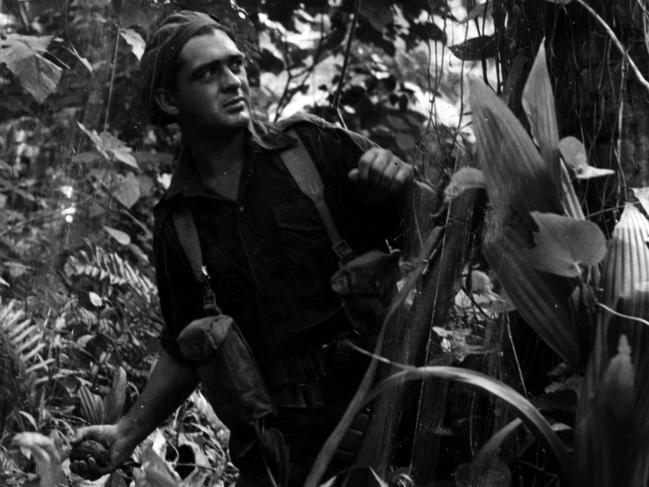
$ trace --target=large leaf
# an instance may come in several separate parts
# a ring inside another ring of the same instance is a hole
[[[604,303],[611,307],[616,307],[617,302],[621,297],[628,296],[643,284],[649,282],[649,249],[647,245],[649,238],[649,222],[634,205],[627,203],[620,219],[615,228],[609,243],[609,248],[604,264],[602,286],[604,290]],[[648,309],[643,306],[629,311],[636,316],[643,316]]]
[[[380,32],[383,32],[384,28],[394,20],[392,11],[391,10],[391,0],[374,0],[370,2],[361,2],[359,13],[366,18],[373,28]]]
[[[645,412],[649,407],[649,328],[629,317],[649,319],[649,249],[646,244],[649,239],[649,222],[633,204],[627,204],[610,240],[602,274],[603,300],[606,310],[602,310],[597,327],[597,333],[579,402],[577,436],[578,472],[583,481],[580,485],[592,485],[604,487],[619,485],[646,485],[649,471],[649,420]],[[634,364],[635,374],[631,399],[629,393],[632,373],[628,364]],[[630,350],[621,335],[630,343]]]
[[[83,124],[77,123],[80,129],[86,134],[93,144],[98,152],[107,160],[116,160],[134,168],[139,169],[136,159],[132,154],[132,149],[126,145],[123,141],[108,132],[98,133],[94,130],[87,129]]]
[[[470,101],[473,114],[473,125],[476,138],[476,155],[485,177],[490,201],[495,211],[496,235],[504,225],[519,227],[528,217],[529,212],[536,211],[560,213],[561,209],[558,186],[554,182],[551,172],[523,127],[506,105],[480,79],[470,78]]]
[[[140,183],[133,173],[129,172],[125,177],[118,175],[119,182],[112,193],[113,195],[121,204],[130,209],[139,199],[141,195],[140,187]]]
[[[555,103],[547,66],[544,43],[542,41],[525,85],[522,96],[522,105],[529,121],[532,134],[552,176],[558,190],[560,180],[558,152],[559,136]]]
[[[568,136],[559,141],[559,149],[563,159],[568,166],[573,170],[578,179],[589,179],[614,174],[615,171],[608,169],[596,168],[589,165],[586,150],[582,142],[572,136]]]
[[[16,34],[9,34],[0,39],[0,63],[5,64],[27,92],[33,96],[40,104],[55,90],[62,75],[62,69],[41,55],[46,51],[52,36],[28,36]]]
[[[120,29],[120,35],[126,42],[129,46],[131,51],[138,60],[141,59],[145,49],[145,41],[139,33],[133,29]]]
[[[474,188],[486,188],[483,172],[478,169],[469,167],[464,167],[454,173],[449,184],[444,190],[445,200],[448,201],[458,196],[465,191]]]
[[[577,277],[581,275],[583,267],[593,266],[599,263],[604,257],[606,253],[606,240],[604,235],[597,225],[591,222],[549,213],[532,212],[532,216],[539,227],[538,232],[534,235],[535,247],[526,251],[535,269],[566,277]]]
[[[461,60],[466,61],[474,61],[488,58],[495,57],[496,53],[496,46],[495,37],[491,34],[468,39],[464,43],[449,46],[449,48],[454,55]]]
[[[571,318],[570,309],[562,291],[553,277],[540,274],[530,263],[514,234],[500,236],[485,246],[483,252],[490,266],[496,274],[521,316],[538,335],[565,361],[572,364],[579,362],[581,355],[576,326]]]

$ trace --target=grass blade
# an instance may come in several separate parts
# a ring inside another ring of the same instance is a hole
[[[412,380],[431,377],[459,382],[472,386],[496,396],[514,408],[515,413],[520,419],[537,437],[544,446],[555,458],[561,474],[565,479],[569,478],[571,470],[570,456],[565,446],[554,431],[551,426],[531,402],[509,386],[487,375],[469,369],[447,366],[429,366],[417,367],[397,364],[393,364],[402,369],[402,371],[382,381],[368,396],[367,401],[389,388],[391,382],[403,380]],[[378,361],[383,359],[375,357]]]

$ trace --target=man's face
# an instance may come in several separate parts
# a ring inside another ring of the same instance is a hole
[[[179,56],[180,68],[177,74],[176,82],[175,103],[178,110],[178,120],[183,126],[219,131],[232,132],[246,127],[250,117],[249,106],[249,86],[246,72],[243,64],[244,56],[230,37],[222,31],[216,30],[189,40],[182,49]]]

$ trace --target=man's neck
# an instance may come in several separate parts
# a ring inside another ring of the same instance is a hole
[[[243,129],[238,131],[227,134],[227,136],[221,136],[215,137],[214,134],[198,133],[194,131],[184,131],[183,136],[184,141],[192,156],[195,162],[197,171],[202,178],[207,179],[216,177],[221,174],[233,171],[240,171],[245,158],[245,151],[246,131]]]
[[[246,128],[230,133],[226,136],[216,137],[212,134],[199,133],[195,131],[183,131],[183,139],[193,158],[198,175],[205,186],[231,200],[237,200],[240,175],[245,159]]]

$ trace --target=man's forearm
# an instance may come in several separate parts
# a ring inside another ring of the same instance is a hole
[[[120,428],[129,438],[134,446],[143,440],[179,406],[181,405],[198,384],[198,376],[193,367],[179,363],[163,351],[142,393],[126,415],[118,423]]]

